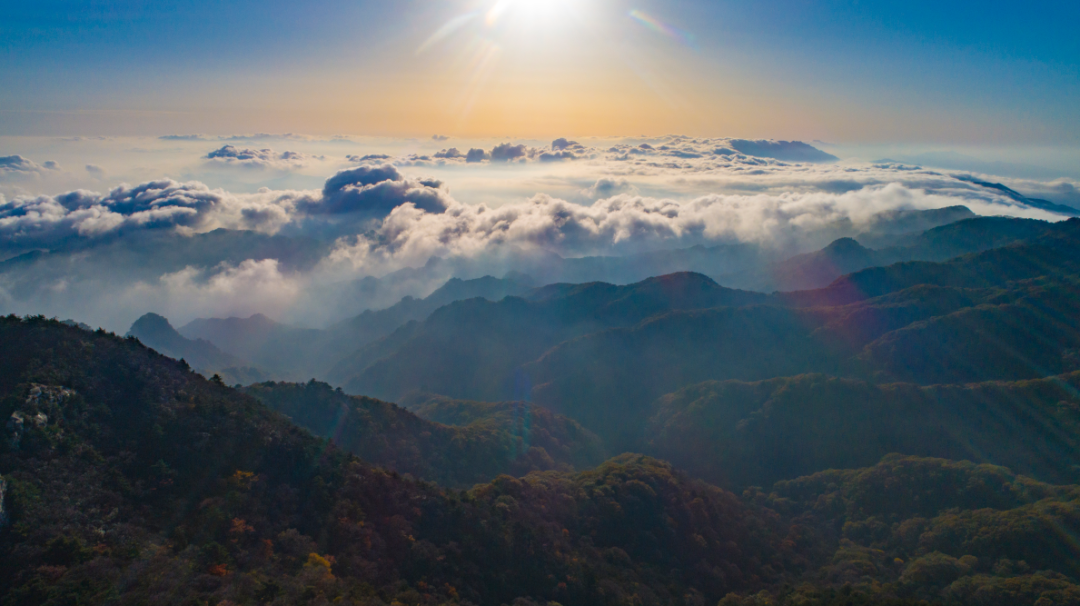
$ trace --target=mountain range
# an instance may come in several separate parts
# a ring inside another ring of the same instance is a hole
[[[1080,560],[1071,532],[1080,525],[1080,486],[1042,482],[998,466],[890,454],[867,466],[824,470],[735,494],[706,484],[657,459],[627,453],[589,470],[533,472],[519,480],[506,474],[464,490],[444,488],[368,464],[299,428],[254,397],[203,377],[131,339],[38,318],[0,318],[0,415],[18,413],[45,420],[13,430],[0,443],[0,509],[8,515],[0,533],[0,591],[6,604],[100,603],[213,604],[381,603],[450,604],[734,604],[1069,604],[1080,598]],[[253,392],[284,410],[314,419],[342,405],[357,417],[348,430],[396,423],[402,413],[388,404],[345,397],[325,385],[253,387]],[[421,396],[414,403],[419,410],[469,424],[500,407]],[[813,434],[836,417],[821,408],[816,423],[773,421]],[[671,420],[695,394],[686,394],[667,402],[665,432],[682,425]],[[406,457],[413,446],[390,439],[382,442],[383,456]],[[778,385],[745,386],[772,402]],[[698,391],[711,403],[725,389],[707,385]],[[425,440],[424,435],[382,426],[393,435]],[[848,423],[862,440],[877,440],[858,429],[864,418]],[[716,451],[704,447],[698,455],[709,460]]]
[[[611,606],[1072,605],[1080,599],[1080,300],[1080,219],[1050,222],[969,215],[953,210],[891,218],[921,227],[837,240],[819,251],[779,259],[750,248],[668,250],[636,258],[647,269],[676,268],[627,283],[547,280],[547,274],[449,280],[423,298],[407,297],[320,329],[292,327],[263,316],[196,320],[176,329],[160,314],[143,315],[125,337],[39,316],[0,318],[0,604],[282,604]],[[693,271],[698,264],[742,255],[749,270],[727,274]],[[581,260],[581,267],[627,274],[630,261]],[[420,280],[427,268],[385,280]]]
[[[383,310],[370,310],[321,330],[294,327],[277,323],[260,314],[247,318],[197,319],[177,329],[181,336],[193,341],[205,340],[233,358],[229,365],[197,363],[196,368],[205,368],[231,377],[239,374],[234,368],[257,369],[258,376],[245,371],[238,376],[271,378],[296,381],[312,377],[342,386],[352,379],[372,355],[372,362],[385,355],[383,338],[403,339],[404,333],[391,337],[395,330],[409,331],[410,322],[424,322],[435,310],[457,301],[480,297],[495,302],[512,295],[540,303],[578,287],[571,283],[536,288],[531,276],[513,273],[500,280],[489,276],[470,280],[452,279],[423,299],[408,297]],[[849,237],[837,240],[821,251],[799,255],[752,272],[719,277],[736,284],[746,284],[758,291],[782,290],[789,291],[826,286],[843,275],[867,268],[914,260],[937,261],[1022,241],[1043,233],[1051,224],[1030,220],[982,217],[962,220],[892,240],[895,245],[878,250],[868,249]],[[717,251],[703,248],[667,253],[665,265],[694,268]],[[175,357],[185,357],[171,335],[167,342],[140,334],[148,344]],[[761,297],[749,294],[735,303],[709,300],[689,304],[700,309],[767,301]],[[915,224],[929,220],[923,213],[890,219]],[[666,304],[653,302],[634,316],[638,321]],[[970,214],[962,208],[937,213],[932,220]],[[623,325],[625,319],[611,318],[605,326]],[[657,298],[643,292],[626,296],[628,302],[639,296]],[[571,309],[578,305],[575,298],[563,303]],[[602,296],[596,284],[592,296]]]

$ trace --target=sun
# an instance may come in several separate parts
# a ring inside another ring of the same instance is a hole
[[[485,21],[489,27],[495,27],[502,23],[511,22],[515,25],[530,28],[558,26],[571,18],[576,4],[573,0],[497,0],[488,11],[485,17]]]

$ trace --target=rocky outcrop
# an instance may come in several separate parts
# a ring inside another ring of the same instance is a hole
[[[11,447],[14,451],[19,448],[23,434],[28,425],[41,428],[48,424],[49,418],[41,409],[52,409],[76,393],[72,390],[63,387],[32,384],[25,402],[26,409],[33,412],[16,411],[12,413],[7,422],[6,428]]]

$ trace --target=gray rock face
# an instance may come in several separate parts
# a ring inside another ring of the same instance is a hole
[[[8,420],[6,427],[10,441],[11,449],[18,450],[25,425],[25,416],[22,412],[15,411]]]

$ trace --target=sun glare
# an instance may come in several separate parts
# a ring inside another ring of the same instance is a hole
[[[521,13],[523,17],[544,20],[565,18],[571,6],[569,0],[514,0],[516,3],[516,9]]]
[[[497,0],[493,6],[489,9],[485,17],[486,24],[490,27],[495,27],[506,21],[513,21],[517,25],[533,28],[538,27],[547,27],[565,22],[570,16],[574,3],[570,0]]]

